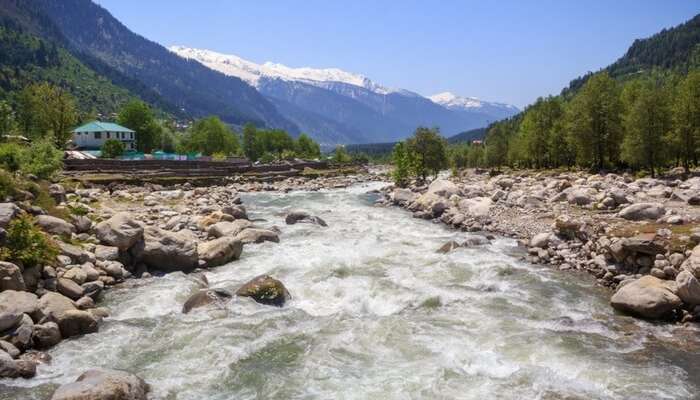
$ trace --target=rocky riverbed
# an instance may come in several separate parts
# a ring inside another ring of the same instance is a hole
[[[595,290],[573,272],[581,270],[595,274],[599,283],[617,291],[611,305],[623,312],[642,317],[689,322],[698,317],[690,296],[695,293],[695,209],[693,197],[697,181],[637,180],[622,176],[518,174],[493,177],[471,171],[458,178],[441,178],[427,185],[398,189],[379,182],[387,177],[371,174],[314,179],[292,178],[267,183],[235,181],[225,186],[196,188],[188,184],[165,187],[154,185],[68,189],[55,184],[50,191],[62,208],[73,210],[72,218],[59,219],[26,202],[0,204],[0,224],[5,225],[22,213],[35,214],[38,225],[53,237],[62,251],[54,264],[32,269],[6,262],[0,265],[0,373],[8,395],[0,399],[75,399],[130,398],[214,398],[257,393],[264,396],[344,393],[348,376],[355,376],[363,394],[414,393],[429,376],[400,385],[387,371],[401,374],[446,373],[477,382],[483,389],[473,390],[447,382],[434,381],[425,397],[455,397],[457,392],[501,394],[507,398],[524,390],[532,395],[619,398],[635,393],[644,398],[658,398],[660,393],[674,393],[669,398],[691,398],[700,371],[683,358],[699,349],[693,331],[634,322],[616,314],[606,305],[612,293]],[[511,335],[517,330],[548,339],[539,344],[561,353],[559,357],[525,361],[512,346],[531,347]],[[548,382],[559,362],[574,362],[578,351],[592,352],[578,370],[558,371],[562,385]],[[474,354],[429,345],[437,338],[460,337],[454,346],[473,346]],[[627,389],[593,372],[614,365],[621,379],[638,387]],[[479,320],[498,334],[497,342],[488,344],[486,332],[469,321]],[[206,369],[213,363],[229,363],[220,357],[232,357],[231,372]],[[501,325],[509,312],[525,313],[512,328]],[[300,375],[289,370],[296,362],[321,374]],[[652,375],[670,384],[661,389],[641,383]],[[387,364],[375,372],[371,364],[384,365],[370,349],[379,345]],[[576,346],[555,346],[562,333]],[[280,372],[291,391],[272,383]],[[394,204],[409,209],[412,214],[380,208]],[[555,275],[537,264],[550,264],[564,271]],[[335,331],[338,324],[354,334],[349,337]],[[234,386],[224,389],[217,386],[222,378]],[[632,371],[641,367],[650,373],[633,376]],[[504,235],[520,239],[520,244],[503,239]],[[454,365],[443,356],[463,360]],[[373,374],[359,373],[360,364]],[[389,385],[375,393],[375,385]]]
[[[392,204],[407,208],[416,218],[433,219],[464,231],[496,233],[518,238],[527,250],[526,261],[547,264],[562,270],[582,270],[593,274],[599,283],[615,290],[610,304],[620,311],[644,318],[688,322],[700,320],[700,224],[700,177],[689,178],[635,179],[629,175],[572,173],[528,172],[490,176],[487,172],[464,171],[459,177],[437,179],[428,185],[413,185],[407,188],[383,188],[384,197],[378,204]],[[470,244],[448,243],[443,251]]]

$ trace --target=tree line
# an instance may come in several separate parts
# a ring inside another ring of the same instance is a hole
[[[512,118],[490,125],[484,145],[464,145],[454,151],[460,166],[479,167],[498,167],[505,166],[531,168],[581,167],[595,170],[612,169],[643,169],[655,175],[661,167],[683,166],[686,171],[698,164],[698,146],[700,142],[700,70],[693,70],[684,77],[657,71],[638,78],[619,82],[603,72],[591,76],[575,94],[540,98],[522,113]]]

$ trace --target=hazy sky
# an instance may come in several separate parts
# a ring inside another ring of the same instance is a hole
[[[255,62],[273,61],[291,66],[334,67],[362,74],[386,86],[404,88],[426,95],[447,91],[488,100],[508,102],[521,107],[532,102],[539,96],[558,93],[570,80],[588,71],[604,67],[622,56],[634,39],[646,37],[664,28],[674,26],[700,13],[700,0],[530,1],[509,0],[505,1],[323,0],[262,0],[240,1],[208,0],[96,0],[136,33],[167,46],[175,44],[208,49],[240,56]]]

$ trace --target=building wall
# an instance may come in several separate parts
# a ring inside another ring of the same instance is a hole
[[[97,149],[101,148],[105,141],[111,139],[119,140],[124,143],[127,150],[135,150],[135,133],[119,132],[84,132],[80,133],[73,133],[73,142],[80,148]]]

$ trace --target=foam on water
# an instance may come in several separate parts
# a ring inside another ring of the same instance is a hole
[[[608,293],[593,287],[591,279],[523,263],[510,256],[514,241],[500,238],[489,245],[440,254],[434,251],[447,241],[460,238],[462,234],[430,222],[411,218],[403,210],[372,207],[372,196],[364,193],[378,185],[359,185],[342,191],[246,194],[243,198],[251,217],[264,219],[263,225],[281,227],[281,242],[245,246],[242,259],[206,273],[211,285],[233,290],[256,275],[268,273],[283,281],[294,297],[284,308],[261,306],[247,299],[235,299],[224,309],[200,310],[183,316],[180,306],[197,286],[182,273],[148,280],[132,287],[107,291],[105,302],[112,311],[98,333],[63,342],[50,351],[54,363],[40,368],[36,379],[1,382],[0,399],[46,398],[55,384],[71,381],[84,370],[95,366],[133,371],[151,383],[155,399],[265,399],[269,398],[406,399],[526,399],[622,399],[691,398],[698,384],[663,348],[648,349],[648,337],[669,338],[673,329],[614,315],[607,302]],[[283,225],[286,210],[300,207],[327,220],[328,229],[306,224]]]

